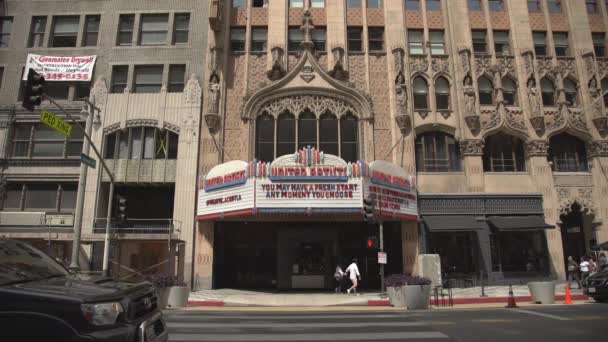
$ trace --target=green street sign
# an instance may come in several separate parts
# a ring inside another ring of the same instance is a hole
[[[81,163],[82,163],[94,169],[96,166],[96,160],[87,155],[83,153],[81,153],[80,156]]]
[[[52,113],[48,111],[43,109],[41,112],[40,119],[41,122],[54,129],[68,138],[71,137],[72,130],[72,126],[64,120]]]

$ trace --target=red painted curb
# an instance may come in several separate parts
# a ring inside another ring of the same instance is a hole
[[[226,304],[222,301],[205,300],[201,301],[188,301],[188,306],[191,307],[221,307],[225,305]]]
[[[474,298],[453,298],[453,305],[472,304],[477,304],[500,303],[507,303],[509,297],[478,297]],[[531,302],[533,297],[529,296],[516,296],[515,298],[516,302]],[[572,300],[585,300],[589,298],[585,295],[579,294],[581,295],[571,295]],[[446,296],[445,301],[440,300],[436,301],[434,299],[430,300],[432,305],[440,305],[444,302],[447,304],[448,300]],[[555,295],[555,301],[563,301],[566,297],[563,295]]]
[[[390,300],[368,300],[368,306],[391,306]]]

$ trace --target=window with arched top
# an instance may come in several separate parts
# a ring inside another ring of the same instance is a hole
[[[525,171],[525,162],[523,141],[516,137],[501,133],[498,133],[486,138],[483,157],[484,171],[489,172],[520,172]]]
[[[256,121],[256,141],[255,158],[260,161],[267,162],[274,160],[274,147],[275,131],[274,133],[275,125],[274,118],[267,114],[265,114],[258,117]]]
[[[585,143],[579,139],[571,135],[564,133],[551,137],[548,152],[548,158],[552,165],[553,172],[583,172],[588,171],[587,157]]]
[[[296,121],[294,115],[289,113],[284,113],[278,116],[277,123],[277,131],[276,138],[277,142],[276,151],[276,157],[289,154],[293,154],[296,150],[295,138],[296,134]]]
[[[178,150],[179,136],[173,132],[153,127],[130,127],[130,128],[112,133],[106,136],[106,140],[104,146],[104,158],[109,159],[176,159]]]
[[[427,132],[416,137],[416,163],[418,172],[440,172],[461,171],[461,165],[458,144],[454,137],[448,134],[441,132]]]
[[[480,105],[493,105],[493,85],[491,80],[485,76],[481,76],[478,80],[478,93]]]
[[[511,78],[505,77],[507,78],[503,78],[502,82],[503,92],[503,98],[505,102],[505,105],[509,106],[513,106],[517,104],[517,89],[516,84]]]
[[[428,85],[424,78],[420,77],[416,77],[413,82],[414,106],[414,110],[425,111],[429,109],[428,100]]]
[[[603,101],[604,101],[604,105],[608,110],[608,79],[605,78],[601,80],[601,85]]]
[[[545,77],[541,79],[541,93],[542,101],[544,106],[555,106],[555,86],[553,82],[549,79]]]
[[[439,77],[435,82],[435,98],[437,110],[441,111],[445,111],[450,109],[450,88],[449,83],[444,77]]]
[[[578,93],[577,86],[575,82],[571,80],[566,78],[563,82],[564,88],[564,94],[567,106],[578,106]]]
[[[325,113],[320,117],[319,122],[319,149],[325,153],[335,155],[339,155],[339,144],[338,127],[338,123],[337,119],[335,115],[329,113]]]
[[[359,158],[359,145],[358,122],[357,118],[353,114],[349,114],[344,116],[340,120],[340,129],[341,151],[341,156],[345,161],[350,162],[356,162]]]
[[[299,115],[298,120],[298,150],[308,147],[308,146],[315,147],[317,146],[317,120],[314,114],[307,110]]]

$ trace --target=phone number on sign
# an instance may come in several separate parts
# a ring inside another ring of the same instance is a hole
[[[39,72],[45,79],[46,80],[89,80],[90,76],[89,74],[85,73],[73,73],[68,74],[58,73],[43,73]]]

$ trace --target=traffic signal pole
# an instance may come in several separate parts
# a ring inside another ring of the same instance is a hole
[[[380,252],[384,253],[383,230],[383,222],[382,217],[380,217],[379,222],[379,248]],[[386,266],[382,263],[381,262],[380,267],[381,292],[381,296],[384,296],[385,291],[384,280],[385,275],[384,272],[384,266]]]

